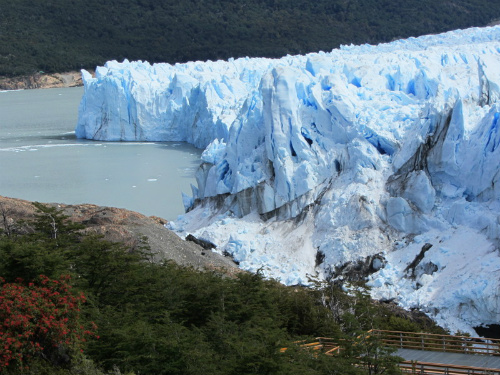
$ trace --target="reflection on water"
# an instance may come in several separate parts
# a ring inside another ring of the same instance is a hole
[[[183,210],[181,192],[191,194],[190,184],[195,184],[194,173],[199,164],[200,151],[189,145],[177,142],[144,143],[87,141],[76,139],[73,130],[76,124],[78,105],[83,92],[82,87],[61,89],[31,90],[11,92],[0,92],[0,195],[44,202],[79,203],[90,203],[127,208],[148,215],[155,215],[174,220]]]

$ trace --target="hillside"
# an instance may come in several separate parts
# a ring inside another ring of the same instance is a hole
[[[89,204],[72,205],[54,204],[49,205],[57,208],[73,222],[84,225],[86,234],[93,234],[102,235],[106,241],[119,242],[132,249],[137,249],[145,245],[149,246],[154,254],[157,261],[166,260],[172,261],[179,265],[202,270],[223,270],[228,274],[234,274],[239,272],[236,265],[230,258],[221,256],[214,252],[205,250],[198,245],[190,241],[184,241],[163,226],[166,220],[155,217],[148,217],[136,212],[118,208],[100,206]],[[25,234],[32,231],[32,227],[26,224],[35,220],[37,210],[33,203],[28,201],[0,196],[0,212],[2,216],[2,224],[0,224],[0,233],[11,233]]]
[[[130,211],[86,205],[69,206],[53,204],[47,205],[0,197],[0,323],[0,373],[12,375],[102,375],[106,374],[191,375],[273,374],[362,375],[365,367],[377,368],[377,373],[396,374],[398,360],[374,338],[363,333],[375,326],[382,329],[443,332],[424,315],[402,311],[389,304],[371,303],[362,286],[348,295],[335,285],[319,284],[315,288],[286,287],[272,280],[264,280],[261,274],[242,272],[227,274],[213,268],[217,255],[212,253],[212,263],[195,259],[210,259],[209,255],[171,234],[155,220]],[[333,343],[342,342],[343,350],[335,356],[315,355],[298,347],[295,343],[326,335]],[[163,257],[175,261],[157,262],[150,251],[163,253]],[[183,255],[188,259],[176,259],[171,255]],[[105,238],[95,237],[95,232],[104,234]],[[224,268],[232,266],[223,258]],[[148,239],[140,239],[139,234],[146,234]],[[164,238],[161,246],[158,236]]]
[[[475,0],[446,0],[438,2],[430,0],[409,0],[402,3],[386,0],[251,0],[248,1],[218,0],[155,1],[151,0],[112,0],[105,2],[94,0],[53,0],[46,2],[0,0],[0,76],[32,74],[42,71],[50,73],[92,68],[112,59],[146,60],[152,62],[183,62],[191,60],[223,59],[246,56],[277,57],[289,54],[300,54],[322,50],[328,51],[342,44],[374,43],[473,26],[483,26],[500,17],[500,3]]]

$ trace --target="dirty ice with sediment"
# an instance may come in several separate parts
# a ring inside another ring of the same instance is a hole
[[[76,134],[82,138],[113,141],[186,141],[204,150],[191,194],[183,197],[187,212],[169,225],[180,235],[192,234],[217,245],[218,252],[231,254],[243,269],[261,272],[286,284],[307,284],[309,278],[347,277],[342,271],[364,263],[373,298],[394,301],[406,308],[419,308],[453,332],[460,330],[474,334],[472,327],[500,322],[500,99],[500,27],[468,29],[375,45],[345,46],[331,51],[278,59],[244,58],[170,65],[112,61],[96,69],[95,78],[83,70],[85,93],[81,103]]]

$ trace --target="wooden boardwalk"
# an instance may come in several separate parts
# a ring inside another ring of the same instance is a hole
[[[443,364],[461,366],[467,366],[492,369],[498,369],[500,374],[500,357],[496,356],[477,354],[469,354],[453,353],[408,349],[399,349],[394,354],[405,359],[407,361],[412,361]]]
[[[394,354],[404,359],[400,364],[400,369],[405,373],[415,375],[500,375],[500,340],[495,339],[475,338],[463,336],[455,336],[434,334],[393,331],[371,330],[370,334],[376,335],[385,345],[394,347],[398,350]]]
[[[373,336],[377,337],[382,345],[396,348],[394,355],[404,359],[399,365],[402,373],[414,375],[500,375],[500,340],[496,339],[477,338],[462,336],[456,336],[418,332],[372,330],[361,336],[369,337]],[[312,342],[302,341],[297,343],[300,347],[320,351],[327,355],[335,355],[342,351],[342,346],[335,343],[332,338],[318,337]],[[281,353],[288,349],[282,348]]]

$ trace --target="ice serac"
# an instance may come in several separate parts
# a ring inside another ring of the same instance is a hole
[[[231,254],[244,270],[260,271],[287,284],[307,284],[310,277],[349,279],[348,266],[377,259],[367,276],[373,296],[423,310],[451,330],[471,331],[475,325],[498,323],[500,299],[499,258],[500,230],[500,27],[457,31],[403,40],[381,45],[344,46],[330,52],[270,59],[236,59],[171,65],[142,62],[110,62],[96,70],[95,79],[83,71],[85,90],[76,131],[77,136],[92,139],[130,141],[186,141],[204,149],[191,196],[182,197],[188,212],[169,225],[181,235],[189,233],[217,244],[218,251]]]

